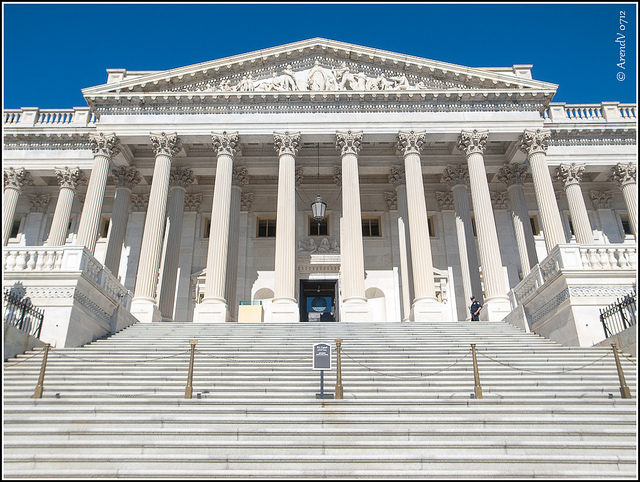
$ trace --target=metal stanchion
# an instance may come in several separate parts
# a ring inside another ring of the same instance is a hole
[[[341,375],[341,347],[342,339],[335,339],[336,346],[337,362],[337,371],[335,393],[335,399],[343,399],[343,389]]]
[[[41,369],[38,382],[34,392],[33,398],[37,398],[38,399],[42,398],[43,384],[46,366],[49,348],[50,348],[50,344],[45,344],[44,353]]]
[[[194,357],[195,347],[198,341],[197,339],[190,339],[189,341],[191,345],[191,349],[189,369],[187,385],[185,389],[185,399],[192,399],[192,383],[193,373]]]
[[[471,344],[472,349],[472,353],[474,372],[474,380],[475,384],[474,391],[474,395],[476,399],[482,399],[482,389],[480,384],[479,373],[477,364],[476,353],[476,344]]]
[[[628,399],[632,398],[630,394],[630,390],[626,383],[620,362],[615,342],[611,344],[613,351],[614,355],[617,369],[620,382],[620,387],[621,397],[624,399]]]

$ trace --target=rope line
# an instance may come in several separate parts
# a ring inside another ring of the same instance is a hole
[[[232,360],[236,362],[244,363],[265,364],[285,363],[286,362],[306,360],[312,359],[312,356],[309,356],[301,358],[283,360],[269,361],[259,361],[247,360],[241,361],[236,358],[232,358],[228,357],[212,355],[195,349],[195,352],[208,357],[218,359]]]
[[[454,366],[458,363],[464,359],[469,355],[470,351],[466,353],[463,357],[457,360],[452,364],[439,371],[432,373],[418,376],[414,377],[407,377],[395,375],[390,374],[378,371],[359,362],[352,357],[341,349],[341,353],[359,365],[369,370],[382,375],[391,377],[395,378],[406,379],[419,379],[424,378],[438,374],[443,372]]]
[[[42,351],[34,353],[34,354],[28,357],[23,359],[16,362],[10,363],[4,363],[4,366],[14,366],[19,364],[23,362],[36,356],[44,353],[44,348]]]
[[[635,366],[636,364],[636,362],[631,358],[624,353],[622,352],[620,352],[618,353],[622,355]]]
[[[166,359],[181,355],[190,353],[190,349],[186,351],[180,352],[172,355],[150,359],[145,360],[141,360],[129,362],[123,362],[111,360],[108,360],[109,362],[119,364],[123,364],[132,365],[150,362],[158,360]],[[90,362],[96,362],[96,360],[92,360],[79,357],[74,357],[62,353],[49,351],[50,356],[52,353],[66,358],[75,359]]]
[[[580,367],[572,369],[564,370],[557,372],[548,372],[546,371],[542,372],[534,370],[530,370],[516,367],[500,361],[490,357],[481,352],[477,351],[477,353],[495,362],[513,369],[516,370],[538,374],[548,375],[555,374],[561,374],[565,373],[579,370],[585,368],[594,364],[600,361],[612,353],[607,353],[600,358],[592,362]]]

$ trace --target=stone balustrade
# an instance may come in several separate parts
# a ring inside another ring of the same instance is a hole
[[[612,244],[598,245],[558,244],[546,258],[533,268],[529,274],[512,290],[510,296],[513,307],[524,302],[539,288],[546,282],[552,278],[561,270],[627,270],[633,273],[637,268],[637,247],[632,245]]]
[[[568,105],[564,103],[551,103],[547,109],[541,114],[544,120],[551,123],[562,122],[627,122],[636,120],[636,104],[621,104],[617,102],[604,102],[599,104]]]
[[[91,280],[109,296],[127,309],[130,309],[131,294],[111,273],[91,255],[87,249],[81,246],[67,246],[51,247],[44,246],[37,247],[3,248],[3,269],[6,274],[25,273],[33,272],[40,273],[56,272],[60,273],[81,272],[83,276]]]
[[[47,110],[35,108],[9,109],[4,111],[4,126],[13,128],[36,127],[94,127],[97,121],[97,116],[91,112],[89,107],[79,107],[72,109],[63,109]]]

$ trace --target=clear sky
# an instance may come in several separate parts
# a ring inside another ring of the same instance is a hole
[[[128,70],[165,70],[317,37],[472,67],[492,67],[533,64],[533,79],[560,84],[554,101],[572,103],[599,103],[603,101],[637,102],[636,58],[637,38],[637,6],[631,3],[503,4],[339,3],[267,3],[93,4],[3,3],[3,107],[69,108],[86,105],[80,89],[106,83],[108,68],[124,68]],[[621,52],[624,56],[624,69],[619,65]]]

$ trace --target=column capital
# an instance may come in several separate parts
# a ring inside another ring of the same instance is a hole
[[[555,175],[555,179],[561,183],[564,188],[566,188],[570,185],[575,184],[580,184],[582,180],[584,174],[585,164],[570,163],[572,164],[562,164],[556,168]]]
[[[337,187],[341,187],[342,185],[342,170],[341,166],[334,166],[334,172],[333,179]]]
[[[254,197],[254,193],[241,193],[241,211],[249,211]]]
[[[404,131],[399,131],[397,138],[397,149],[402,152],[404,156],[411,154],[419,154],[425,141],[426,131],[416,132],[412,131],[408,132]]]
[[[297,154],[300,141],[300,132],[294,133],[285,132],[283,133],[274,132],[274,145],[276,152],[277,150],[280,156],[287,154],[291,155],[295,157]]]
[[[611,209],[611,203],[614,193],[613,191],[599,191],[593,190],[589,191],[589,195],[595,208],[598,209]]]
[[[515,163],[513,164],[505,163],[499,171],[497,175],[497,180],[504,182],[507,186],[516,185],[523,185],[526,179],[528,165]]]
[[[389,211],[398,209],[397,194],[397,192],[384,192],[385,201],[387,205]]]
[[[93,133],[89,135],[89,140],[92,152],[96,155],[101,155],[107,157],[109,160],[120,152],[119,144],[119,140],[114,133],[105,135],[104,133]]]
[[[62,168],[54,168],[58,183],[61,188],[65,187],[74,190],[79,186],[87,184],[87,180],[84,172],[77,167],[73,168],[67,167]]]
[[[472,130],[474,131],[462,131],[458,139],[456,147],[466,155],[467,157],[474,153],[478,153],[483,154],[485,150],[485,146],[488,138],[488,131],[484,130],[485,131]]]
[[[295,185],[298,190],[301,186],[302,180],[304,177],[304,171],[303,167],[298,165],[295,169]]]
[[[450,188],[457,185],[463,185],[466,187],[469,183],[469,175],[468,168],[461,163],[456,165],[448,165],[446,166],[442,175],[442,179],[448,186]]]
[[[4,189],[8,188],[18,190],[20,193],[24,187],[33,185],[34,181],[29,171],[25,170],[24,168],[20,168],[14,169],[12,166],[4,170]]]
[[[123,187],[131,190],[140,183],[142,179],[139,173],[135,168],[123,166],[120,166],[114,169],[111,169],[111,175],[115,182],[117,188]]]
[[[221,133],[212,132],[212,138],[214,150],[216,151],[218,156],[225,154],[233,157],[235,154],[237,152],[240,140],[238,132],[229,134],[225,131]]]
[[[389,170],[389,176],[388,174],[389,182],[397,189],[401,185],[405,185],[406,183],[405,170],[404,165],[392,165]]]
[[[454,196],[452,192],[443,192],[439,191],[435,193],[437,201],[439,205],[441,211],[446,210],[455,210],[454,203]]]
[[[246,185],[249,181],[248,171],[246,167],[242,166],[243,167],[238,167],[234,166],[232,170],[232,186],[237,186],[241,188]]]
[[[490,195],[492,206],[494,210],[501,210],[508,209],[508,205],[507,203],[508,197],[508,193],[505,191],[490,191]]]
[[[33,195],[28,195],[28,200],[31,206],[30,212],[35,212],[44,213],[47,211],[51,196],[48,194],[37,194]]]
[[[130,210],[133,212],[146,212],[148,207],[149,199],[149,194],[141,193],[143,194],[132,194],[130,200]]]
[[[524,152],[528,157],[535,153],[541,152],[546,153],[548,147],[548,143],[551,136],[551,131],[547,129],[539,129],[535,130],[525,130],[522,135],[519,136],[518,143],[518,149]]]
[[[150,138],[152,143],[152,147],[156,156],[161,155],[167,156],[171,158],[183,149],[182,148],[180,140],[176,133],[167,135],[163,132],[159,134],[155,133],[150,133]]]
[[[636,168],[637,166],[633,163],[624,164],[620,163],[615,166],[611,168],[611,174],[609,178],[614,180],[618,183],[621,188],[629,184],[636,184]]]
[[[358,155],[361,148],[363,132],[361,131],[354,132],[350,131],[345,132],[339,131],[336,132],[336,148],[341,150],[341,155],[352,154]]]
[[[196,212],[199,210],[203,197],[203,193],[194,193],[192,194],[186,194],[184,201],[184,212]]]
[[[195,176],[192,170],[188,168],[176,167],[172,168],[170,172],[169,183],[169,187],[179,187],[186,188],[195,181]]]

